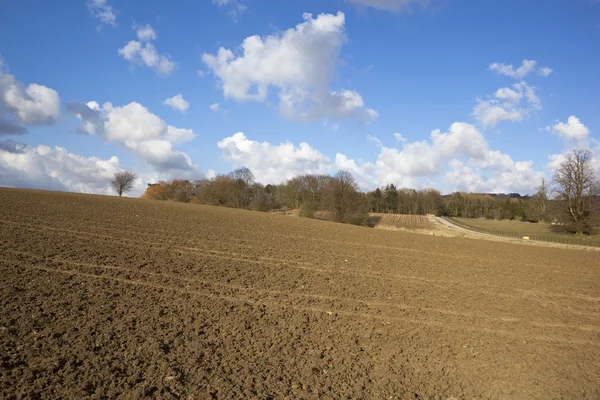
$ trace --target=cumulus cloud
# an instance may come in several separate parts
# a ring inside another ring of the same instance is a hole
[[[357,5],[361,6],[370,7],[382,10],[389,11],[397,12],[406,9],[415,4],[423,6],[427,6],[430,2],[430,0],[348,0]]]
[[[118,54],[128,61],[132,64],[150,67],[158,74],[163,75],[169,75],[176,67],[176,63],[172,61],[168,54],[160,54],[151,42],[157,38],[157,34],[149,24],[144,26],[134,27],[139,40],[131,40],[123,47],[118,50]]]
[[[111,194],[110,181],[114,178],[114,173],[120,170],[118,157],[114,156],[106,160],[95,157],[86,158],[72,153],[61,147],[50,147],[43,145],[34,147],[8,140],[10,141],[0,141],[0,186],[32,188],[55,190],[62,190],[91,193]]]
[[[93,17],[99,20],[102,24],[116,26],[116,16],[112,7],[108,2],[108,0],[88,0],[87,5],[89,10]]]
[[[336,14],[321,14],[315,18],[310,14],[304,14],[304,22],[280,34],[274,34],[263,38],[258,35],[247,37],[241,45],[242,54],[237,55],[230,49],[220,48],[216,54],[203,53],[203,61],[219,81],[225,97],[240,101],[248,100],[266,101],[271,89],[275,91],[279,99],[280,114],[287,119],[303,121],[311,121],[329,118],[336,119],[353,118],[362,123],[368,123],[378,116],[376,111],[365,107],[363,98],[357,91],[345,89],[333,90],[329,87],[339,62],[339,51],[346,40],[345,29],[345,16],[341,11]]]
[[[501,101],[505,101],[512,104],[516,104],[519,103],[522,97],[522,93],[521,93],[509,88],[500,88],[502,89],[498,89],[494,96]]]
[[[475,159],[481,159],[485,157],[487,149],[487,143],[481,134],[473,125],[458,122],[451,125],[449,132],[444,133],[439,130],[432,131],[429,140],[407,143],[403,143],[401,149],[387,147],[376,141],[381,149],[375,165],[375,174],[374,179],[379,186],[391,183],[406,187],[410,186],[417,187],[417,178],[436,176],[441,170],[442,166],[452,158],[461,157],[467,157]],[[366,168],[373,168],[367,164]]]
[[[493,164],[489,166],[493,168],[492,174],[486,174],[482,168],[475,165],[470,166],[458,160],[453,160],[449,163],[450,169],[445,175],[445,181],[458,191],[504,193],[514,192],[524,194],[530,194],[534,192],[536,187],[544,176],[542,172],[533,170],[533,161],[520,161],[514,162],[508,155],[501,155],[500,164]]]
[[[596,174],[600,175],[600,142],[592,137],[591,137],[589,128],[582,123],[576,116],[572,115],[568,118],[566,123],[556,120],[555,125],[551,126],[546,126],[546,131],[556,133],[564,142],[564,147],[562,152],[557,154],[552,154],[548,156],[547,168],[553,173],[567,158],[571,154],[574,149],[580,148],[584,148],[590,151],[592,155],[591,165]]]
[[[60,113],[60,99],[58,93],[54,90],[45,86],[34,83],[27,86],[16,80],[14,76],[5,71],[1,58],[0,60],[0,135],[5,134],[9,134],[22,133],[26,132],[26,126],[32,126],[53,124]]]
[[[529,161],[513,161],[511,157],[498,151],[491,150],[482,135],[473,125],[459,122],[452,124],[448,132],[432,131],[429,140],[413,142],[403,142],[401,149],[386,147],[376,138],[370,138],[380,148],[376,163],[352,159],[341,153],[336,153],[334,161],[306,143],[301,143],[298,147],[288,141],[278,145],[250,140],[241,132],[223,139],[217,144],[226,160],[230,161],[236,166],[245,166],[251,169],[259,181],[266,183],[280,183],[294,176],[305,173],[326,174],[342,169],[350,171],[356,179],[362,190],[369,190],[391,183],[401,187],[421,188],[422,181],[442,174],[448,184],[455,190],[464,190],[530,193],[537,184],[542,174],[533,170],[533,163]],[[447,166],[451,167],[448,173],[443,172]]]
[[[357,160],[350,159],[345,155],[337,152],[335,159],[335,168],[338,170],[344,170],[348,171],[352,174],[360,188],[364,190],[369,190],[375,187],[374,182],[377,171],[377,166],[370,162],[365,162],[361,160],[355,161]]]
[[[572,152],[574,148],[572,147],[567,147],[562,153],[549,155],[548,158],[547,169],[552,173],[564,162],[568,159],[567,158]],[[592,154],[591,164],[590,165],[597,175],[600,175],[600,143],[595,141],[593,142],[595,145],[588,144],[587,148]]]
[[[567,123],[557,121],[553,127],[546,127],[546,130],[551,130],[555,133],[559,135],[563,140],[570,142],[581,142],[587,139],[590,132],[589,130],[576,116],[572,115],[573,116],[568,117]]]
[[[209,105],[209,109],[214,112],[217,112],[221,110],[220,107],[221,106],[217,103],[212,103],[214,104]]]
[[[535,67],[538,61],[524,59],[519,67],[515,69],[512,64],[496,63],[491,63],[489,66],[489,70],[493,71],[500,75],[503,75],[517,79],[521,79],[523,78],[535,70]]]
[[[116,107],[107,101],[102,107],[97,102],[71,103],[66,106],[68,112],[78,118],[81,122],[79,132],[99,136],[109,142],[119,143],[131,151],[139,158],[149,164],[157,171],[180,171],[181,174],[194,173],[196,169],[188,155],[173,148],[173,144],[186,142],[193,139],[195,135],[192,130],[178,128],[168,125],[164,121],[137,102],[133,102],[121,107]]]
[[[237,167],[245,166],[251,170],[259,181],[265,184],[277,184],[300,174],[327,174],[333,170],[333,161],[306,143],[302,142],[297,146],[289,142],[274,145],[267,142],[259,142],[248,139],[243,132],[239,132],[218,142],[217,146],[221,149],[224,159],[230,161]]]
[[[507,109],[500,104],[493,100],[486,100],[484,101],[479,101],[477,105],[474,107],[473,112],[474,117],[485,127],[493,127],[501,121],[508,120],[513,122],[522,120],[523,115],[520,109]]]
[[[521,81],[509,87],[500,88],[492,96],[485,100],[479,99],[473,110],[472,115],[485,127],[493,127],[502,121],[506,120],[515,122],[520,121],[534,111],[542,110],[541,103],[535,91],[535,87],[529,86],[525,81]]]
[[[170,98],[165,99],[163,103],[163,104],[168,106],[175,110],[182,112],[184,112],[188,110],[190,105],[190,103],[184,99],[182,94],[178,94]]]

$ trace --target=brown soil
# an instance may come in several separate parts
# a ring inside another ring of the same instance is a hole
[[[415,235],[278,215],[157,201],[22,190],[0,189],[0,398],[234,398],[505,399],[600,398],[600,258],[598,253],[488,241]]]

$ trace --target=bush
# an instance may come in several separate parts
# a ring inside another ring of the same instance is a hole
[[[168,193],[167,189],[160,184],[149,184],[147,189],[145,193],[141,197],[145,199],[160,200],[168,200]]]
[[[316,209],[315,205],[311,202],[310,201],[306,201],[300,206],[298,215],[301,217],[308,218],[313,218],[315,214]]]
[[[374,226],[374,222],[367,212],[360,212],[358,213],[354,213],[348,216],[345,222],[355,225],[372,227]]]
[[[258,211],[265,212],[269,210],[269,202],[267,196],[263,193],[261,192],[256,195],[252,200],[249,205],[249,208],[254,211]]]

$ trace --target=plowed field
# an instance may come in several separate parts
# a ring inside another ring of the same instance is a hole
[[[449,238],[380,230],[277,215],[156,201],[0,188],[0,398],[206,398],[227,399],[234,398],[503,399],[600,398],[600,252],[537,247],[462,238]]]

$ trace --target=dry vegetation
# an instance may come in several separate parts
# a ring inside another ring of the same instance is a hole
[[[394,230],[394,229],[403,230],[431,231],[439,229],[439,224],[432,220],[431,215],[414,215],[394,214],[372,213],[370,215],[373,223],[376,228]]]
[[[600,284],[597,253],[386,231],[309,219],[192,204],[35,191],[0,189],[0,398],[323,398],[426,399],[561,398],[600,399]]]
[[[475,219],[471,218],[452,218],[451,220],[461,226],[481,232],[511,237],[520,237],[527,236],[534,240],[554,242],[569,244],[575,244],[593,246],[600,246],[600,235],[597,234],[584,236],[576,236],[570,233],[566,232],[559,226],[546,223],[533,223],[509,220]]]

